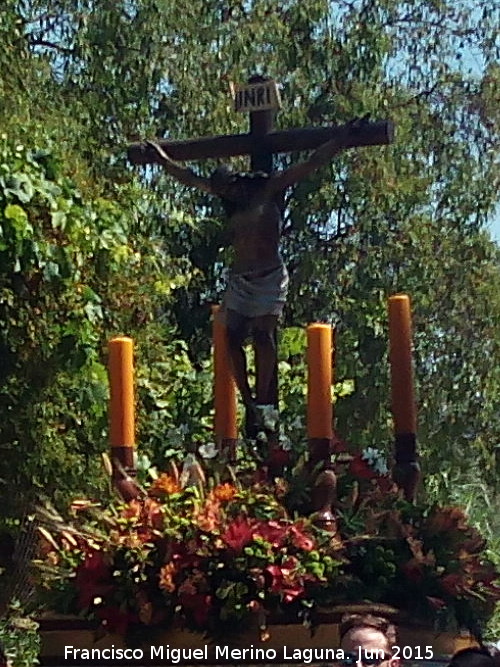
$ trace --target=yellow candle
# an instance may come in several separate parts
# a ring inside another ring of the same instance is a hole
[[[127,337],[115,337],[109,343],[109,367],[110,389],[110,439],[112,448],[134,447],[135,441],[134,385],[133,356],[133,340]]]
[[[214,376],[214,397],[215,411],[214,430],[218,441],[237,439],[236,398],[236,387],[232,372],[226,337],[226,327],[222,320],[219,306],[212,306],[213,322]]]
[[[307,331],[307,360],[308,370],[307,393],[307,425],[309,438],[331,438],[333,413],[331,396],[332,378],[332,327],[327,324],[315,323],[308,326]]]
[[[410,302],[408,295],[404,294],[399,294],[389,298],[389,336],[390,340],[389,353],[391,372],[392,409],[396,434],[416,434],[416,411],[412,365],[412,332]]]

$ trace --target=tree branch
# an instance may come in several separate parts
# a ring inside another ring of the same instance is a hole
[[[33,38],[28,40],[28,45],[31,47],[36,46],[40,46],[56,50],[61,53],[65,54],[70,55],[74,53],[74,49],[69,47],[65,47],[61,45],[44,39]]]

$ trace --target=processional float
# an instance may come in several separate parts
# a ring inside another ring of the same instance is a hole
[[[307,403],[305,407],[308,441],[309,467],[316,475],[313,484],[313,508],[318,524],[335,533],[336,525],[334,509],[336,477],[335,464],[332,460],[334,429],[332,390],[334,378],[334,331],[330,324],[312,323],[307,328]],[[389,297],[389,355],[391,382],[391,401],[395,432],[393,478],[407,500],[414,501],[420,472],[416,442],[416,424],[417,420],[412,363],[412,329],[409,297],[403,293]],[[110,410],[110,439],[114,486],[126,502],[136,497],[141,493],[134,480],[136,475],[133,340],[127,337],[114,337],[109,344]],[[230,461],[235,461],[238,437],[236,386],[231,372],[224,325],[214,308],[213,316],[214,417],[213,436],[220,452]],[[279,446],[276,440],[270,439],[270,449]],[[275,452],[270,451],[268,457],[271,463]],[[276,472],[270,463],[271,475]]]

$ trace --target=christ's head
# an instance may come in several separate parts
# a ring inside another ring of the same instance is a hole
[[[222,166],[215,169],[210,178],[212,187],[214,192],[223,199],[234,204],[242,205],[243,207],[262,191],[269,179],[269,174],[262,172],[252,172],[248,173],[234,172],[227,166]]]

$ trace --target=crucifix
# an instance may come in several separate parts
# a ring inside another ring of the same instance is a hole
[[[135,165],[154,163],[162,165],[168,173],[182,183],[220,197],[228,216],[235,257],[224,302],[228,344],[235,380],[246,408],[246,435],[253,438],[262,427],[265,408],[278,406],[276,335],[277,324],[286,299],[288,276],[279,251],[284,191],[329,162],[338,153],[345,148],[388,144],[393,141],[394,129],[390,121],[371,122],[364,118],[341,126],[307,128],[275,131],[273,125],[275,112],[279,105],[279,95],[275,82],[266,77],[254,76],[249,79],[248,85],[237,91],[235,97],[237,110],[249,111],[251,129],[247,134],[230,135],[180,141],[160,141],[131,144],[128,149],[128,159]],[[218,167],[209,178],[202,177],[177,162],[230,157],[250,155],[250,173],[238,174],[225,167]],[[279,172],[273,172],[273,158],[275,154],[301,151],[315,149],[308,159]],[[256,355],[256,382],[254,391],[249,387],[243,343],[251,333]]]

